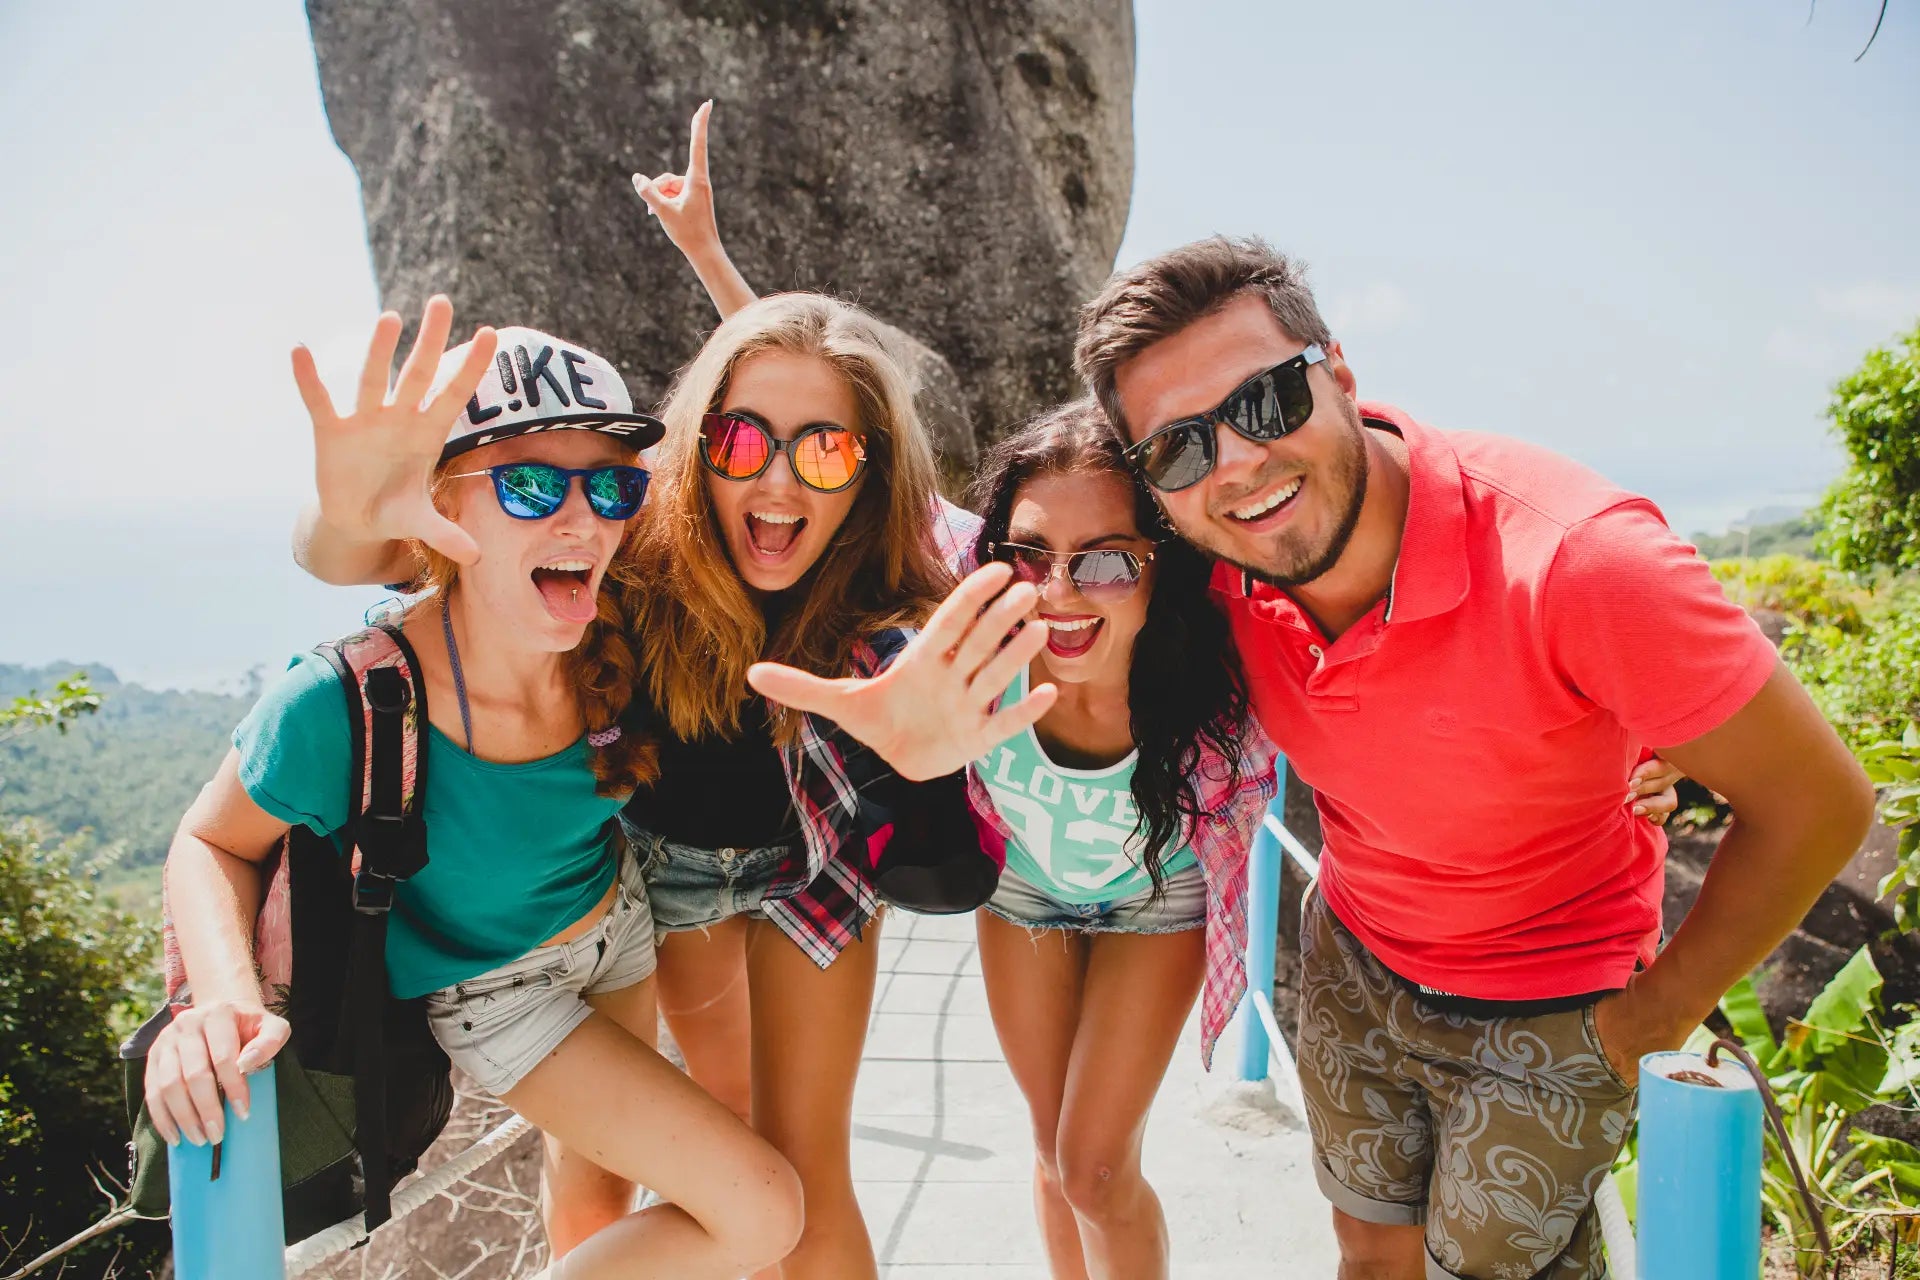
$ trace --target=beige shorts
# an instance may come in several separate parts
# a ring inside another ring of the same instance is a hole
[[[592,1013],[583,997],[622,989],[649,978],[656,968],[654,930],[644,883],[637,863],[630,854],[623,857],[614,900],[604,916],[582,936],[569,943],[539,947],[518,960],[426,996],[429,1026],[451,1061],[495,1097],[503,1096],[550,1054]]]
[[[1636,1094],[1616,1073],[1596,1039],[1592,1005],[1537,1016],[1481,1018],[1429,1010],[1336,919],[1317,892],[1309,894],[1303,918],[1298,1059],[1320,1186],[1336,1208],[1365,1222],[1425,1226],[1429,1280],[1513,1276],[1544,1280],[1603,1280],[1607,1273],[1592,1201],[1633,1123]]]

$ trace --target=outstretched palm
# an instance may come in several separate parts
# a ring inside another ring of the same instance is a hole
[[[302,344],[292,354],[293,373],[313,426],[320,517],[328,526],[359,542],[417,539],[463,564],[477,560],[479,550],[469,535],[434,509],[430,494],[431,477],[451,427],[483,377],[497,347],[493,329],[478,328],[455,375],[428,400],[451,326],[452,308],[448,298],[436,294],[426,305],[418,335],[397,380],[389,387],[389,375],[401,328],[400,316],[388,311],[377,322],[360,377],[353,412],[342,417],[319,377],[311,352]]]
[[[994,708],[1020,669],[1032,661],[1046,641],[1045,624],[1023,620],[1038,600],[1035,589],[1025,582],[1006,587],[1012,571],[997,562],[978,569],[955,589],[891,667],[877,677],[828,679],[774,663],[755,664],[747,674],[753,688],[782,704],[826,718],[879,754],[899,775],[917,781],[950,774],[1040,719],[1056,700],[1055,686],[1042,683],[1017,703]]]

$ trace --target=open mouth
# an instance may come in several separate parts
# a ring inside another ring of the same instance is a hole
[[[1284,520],[1304,487],[1304,476],[1299,476],[1265,495],[1239,507],[1230,509],[1225,513],[1232,522],[1254,529],[1270,526]]]
[[[791,551],[807,522],[805,517],[790,513],[748,512],[745,517],[747,537],[750,547],[759,557],[769,561],[777,561]]]
[[[583,624],[593,620],[597,610],[596,594],[592,588],[592,562],[586,560],[561,560],[535,568],[530,575],[550,615],[564,622]]]
[[[1047,650],[1053,656],[1067,658],[1079,656],[1090,650],[1104,626],[1104,618],[1096,616],[1056,617],[1043,615],[1041,620],[1048,628]]]

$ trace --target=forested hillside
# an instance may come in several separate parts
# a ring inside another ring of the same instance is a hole
[[[124,850],[107,882],[128,887],[130,906],[157,892],[157,870],[181,813],[221,759],[232,731],[258,695],[254,687],[243,692],[159,691],[120,681],[108,667],[58,663],[37,669],[0,663],[0,704],[35,689],[44,693],[76,670],[85,671],[102,704],[98,712],[71,723],[65,733],[39,732],[0,745],[0,812],[35,816],[62,834],[91,830],[97,846],[120,844]]]

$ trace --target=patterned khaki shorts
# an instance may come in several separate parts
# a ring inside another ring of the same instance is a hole
[[[1485,1019],[1427,1009],[1338,922],[1317,893],[1309,894],[1302,925],[1302,968],[1298,1055],[1320,1186],[1337,1209],[1366,1222],[1425,1226],[1429,1280],[1604,1280],[1607,1273],[1592,1199],[1633,1123],[1635,1096],[1599,1049],[1590,1006],[1541,1016]]]

